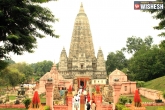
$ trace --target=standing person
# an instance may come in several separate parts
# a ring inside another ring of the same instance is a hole
[[[91,109],[94,110],[96,110],[96,105],[94,101],[93,101],[91,105]]]
[[[75,110],[78,110],[79,106],[79,104],[77,100],[75,100],[74,105]]]
[[[88,100],[86,106],[87,106],[87,110],[90,110],[91,106],[90,108],[90,104]]]

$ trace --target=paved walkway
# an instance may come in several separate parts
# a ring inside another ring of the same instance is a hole
[[[74,102],[75,102],[75,99],[72,100],[73,101],[73,103],[72,103],[72,110],[77,110],[74,108]],[[79,100],[79,107],[78,110],[80,110],[80,100]],[[85,110],[86,110],[87,107],[86,107],[86,102],[84,106],[85,106]],[[82,94],[78,91],[78,93]],[[81,90],[79,89],[81,91]],[[88,100],[86,99],[86,100]],[[86,101],[87,102],[87,101]],[[90,103],[91,103],[91,102]]]

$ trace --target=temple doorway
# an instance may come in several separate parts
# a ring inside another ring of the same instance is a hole
[[[84,87],[84,81],[80,81],[80,86]]]

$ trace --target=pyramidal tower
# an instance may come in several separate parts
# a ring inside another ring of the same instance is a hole
[[[81,4],[80,9],[75,20],[74,27],[72,35],[71,43],[70,45],[69,58],[78,58],[78,56],[82,55],[86,55],[84,56],[90,58],[95,58],[95,54],[93,44],[91,32],[89,22],[87,16],[84,11],[82,3]]]
[[[105,63],[103,53],[101,49],[100,48],[97,55],[97,59],[95,56],[95,53],[93,44],[92,35],[91,33],[89,21],[87,16],[84,10],[83,6],[82,2],[78,13],[75,20],[72,36],[70,45],[69,56],[67,56],[65,49],[64,47],[63,49],[60,56],[59,67],[59,73],[66,79],[74,79],[78,77],[87,77],[91,79],[105,79],[106,77]]]

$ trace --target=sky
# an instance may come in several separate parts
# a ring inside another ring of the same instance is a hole
[[[153,36],[154,44],[159,44],[163,38],[156,36],[162,31],[154,30],[152,27],[158,25],[159,21],[154,19],[150,13],[142,12],[139,10],[134,10],[134,0],[59,0],[57,1],[53,1],[46,3],[42,4],[43,7],[49,8],[55,17],[59,19],[59,22],[52,24],[56,34],[60,36],[60,38],[53,38],[47,35],[46,34],[46,38],[41,39],[37,39],[37,48],[34,53],[30,53],[24,52],[24,54],[19,56],[11,54],[12,59],[16,62],[21,62],[34,63],[39,62],[45,60],[49,60],[55,62],[59,62],[61,52],[64,46],[68,56],[70,46],[74,23],[76,17],[80,7],[82,1],[84,10],[87,15],[90,25],[91,32],[95,51],[95,55],[97,55],[98,50],[101,46],[104,56],[105,61],[107,56],[110,52],[115,52],[126,46],[126,41],[128,37],[135,36],[139,37],[144,38],[149,35]],[[126,54],[127,59],[132,56],[127,54]]]

